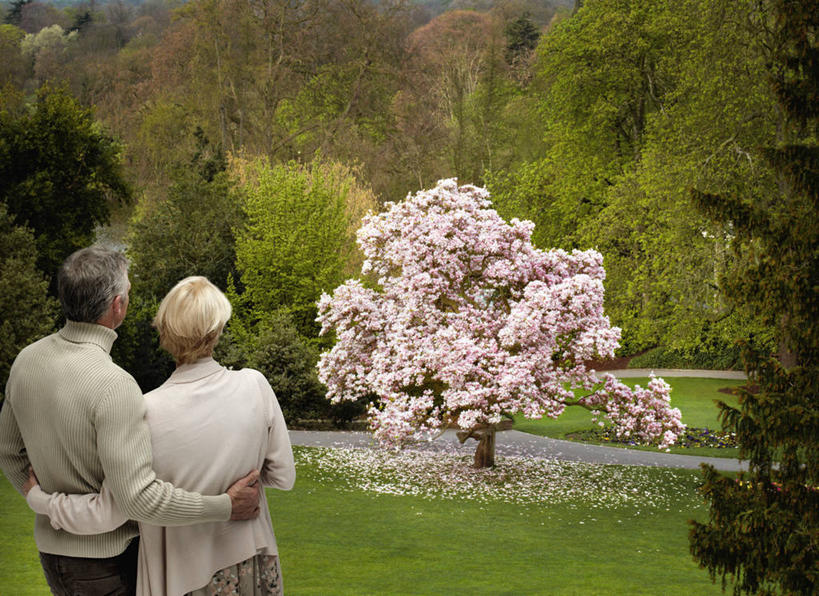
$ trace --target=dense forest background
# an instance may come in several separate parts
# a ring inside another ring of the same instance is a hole
[[[113,355],[148,390],[165,379],[173,365],[158,349],[150,323],[158,301],[176,281],[189,274],[205,274],[231,295],[236,311],[217,354],[225,365],[258,367],[271,379],[290,423],[304,417],[350,420],[356,406],[328,407],[314,372],[317,355],[333,338],[317,337],[315,301],[359,270],[354,234],[362,215],[450,177],[489,188],[500,215],[534,220],[536,244],[542,248],[596,248],[605,255],[607,314],[624,330],[621,353],[646,366],[740,367],[734,340],[741,333],[762,349],[776,350],[771,327],[720,293],[720,280],[736,262],[732,224],[708,219],[693,207],[690,192],[744,196],[775,210],[786,188],[758,149],[781,141],[785,122],[765,72],[777,47],[766,2],[751,0],[422,1],[312,0],[214,0],[65,3],[16,0],[0,4],[0,309],[3,327],[0,366],[3,385],[13,356],[23,345],[59,325],[52,278],[60,261],[75,248],[99,240],[124,245],[132,263],[131,308]]]

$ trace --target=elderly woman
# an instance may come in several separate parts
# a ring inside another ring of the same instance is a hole
[[[231,313],[231,305],[223,293],[204,277],[189,277],[179,282],[162,301],[154,321],[162,345],[174,358],[178,367],[164,384],[145,395],[148,424],[151,434],[156,476],[181,488],[206,494],[223,494],[241,471],[258,468],[263,485],[289,491],[295,480],[295,467],[287,431],[278,401],[264,376],[254,369],[228,370],[212,359],[213,350]],[[137,591],[138,595],[237,594],[258,596],[283,593],[277,547],[263,490],[260,516],[252,521],[207,523],[182,527],[164,527],[141,524]],[[104,532],[126,521],[104,487],[99,495],[48,495],[35,486],[28,494],[29,503],[36,512],[49,515],[53,527],[84,534]]]

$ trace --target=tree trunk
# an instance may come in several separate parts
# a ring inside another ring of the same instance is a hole
[[[494,467],[495,463],[495,440],[496,430],[493,426],[475,434],[475,438],[479,440],[474,457],[474,468],[485,468]]]
[[[513,424],[513,420],[509,419],[490,426],[480,425],[475,428],[456,432],[457,437],[461,443],[465,443],[470,438],[479,441],[474,456],[474,468],[483,468],[494,467],[495,463],[495,442],[496,432],[511,429]]]

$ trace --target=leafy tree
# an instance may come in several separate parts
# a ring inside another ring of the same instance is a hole
[[[79,38],[76,30],[68,33],[58,23],[44,28],[34,33],[27,34],[20,44],[20,49],[23,55],[31,61],[36,80],[44,83],[57,77],[66,67],[68,56],[68,48]]]
[[[259,2],[195,0],[175,11],[176,20],[149,54],[151,68],[139,92],[150,91],[148,99],[176,106],[228,152],[253,157],[265,154],[275,161],[302,160],[318,151],[327,158],[345,163],[359,163],[374,186],[404,189],[392,179],[405,173],[397,167],[386,173],[383,146],[393,131],[393,116],[390,109],[401,67],[407,26],[399,3],[383,7],[364,0],[344,2],[263,0]],[[126,101],[135,91],[129,86],[118,91]],[[141,111],[146,97],[128,107]],[[390,156],[398,150],[390,145]]]
[[[479,441],[475,457],[476,468],[494,465],[494,436],[504,418],[520,412],[531,418],[558,417],[568,405],[582,406],[612,422],[620,434],[667,447],[683,431],[679,410],[669,408],[668,384],[654,378],[646,389],[630,389],[609,375],[600,383],[586,364],[595,358],[613,356],[620,330],[611,327],[603,312],[602,257],[596,252],[539,251],[530,242],[532,222],[504,222],[490,206],[485,190],[444,179],[432,190],[419,192],[380,215],[367,217],[357,236],[366,258],[361,273],[372,275],[371,288],[353,279],[321,298],[319,314],[323,332],[334,331],[338,341],[319,361],[319,378],[329,387],[328,397],[337,402],[376,394],[379,403],[370,409],[371,425],[378,440],[391,445],[457,424],[462,442],[471,436]],[[571,388],[595,389],[584,397],[576,397]]]
[[[244,167],[242,188],[246,223],[237,231],[236,246],[237,266],[244,291],[243,297],[251,306],[253,317],[258,320],[282,308],[288,309],[301,334],[314,338],[317,334],[315,305],[322,292],[338,285],[360,261],[354,239],[354,232],[363,214],[376,206],[372,192],[358,184],[353,172],[344,166],[316,161],[309,167],[293,163],[272,166],[264,160],[258,160]]]
[[[635,322],[633,314],[645,309],[647,284],[644,276],[637,285],[638,300],[620,290],[634,279],[631,275],[644,255],[638,242],[623,242],[622,232],[643,226],[643,214],[636,209],[625,214],[622,208],[612,220],[618,225],[610,243],[600,242],[609,222],[600,221],[601,215],[614,198],[624,197],[623,206],[628,207],[632,189],[639,190],[632,180],[622,184],[640,163],[644,150],[646,131],[652,115],[662,107],[665,95],[673,86],[674,72],[664,60],[679,33],[672,19],[679,7],[665,1],[648,3],[631,0],[601,0],[587,6],[559,24],[542,39],[537,51],[536,77],[531,86],[537,98],[545,150],[534,162],[521,164],[509,172],[494,172],[487,178],[500,212],[507,216],[524,216],[536,222],[535,240],[538,246],[571,249],[583,246],[598,246],[606,259],[608,296],[610,311],[615,322],[624,327],[625,349],[634,350]],[[628,264],[621,268],[615,257]]]
[[[69,31],[80,31],[84,29],[89,24],[93,23],[94,18],[92,14],[89,10],[81,10],[76,12],[74,16],[73,23],[69,29]]]
[[[764,66],[764,26],[755,1],[700,3],[638,3],[627,0],[603,0],[586,6],[544,38],[539,49],[539,74],[533,85],[540,99],[546,146],[540,158],[505,172],[493,172],[487,179],[502,215],[528,217],[537,223],[534,239],[539,246],[596,246],[604,255],[607,272],[607,309],[614,323],[623,327],[623,350],[630,354],[660,344],[687,354],[706,344],[724,350],[737,328],[754,328],[761,343],[769,335],[750,315],[731,308],[717,290],[716,280],[733,257],[726,248],[732,231],[691,210],[687,189],[695,185],[715,193],[738,187],[772,188],[777,183],[769,168],[747,157],[749,148],[773,138],[777,110],[770,92],[759,83]]]
[[[36,249],[33,236],[30,230],[24,227],[15,226],[4,205],[0,203],[0,389],[4,388],[12,361],[23,347],[52,330],[58,309],[56,300],[47,295],[48,281],[36,267]]]
[[[0,90],[7,85],[11,85],[16,88],[22,88],[28,71],[28,65],[20,50],[20,43],[25,36],[25,32],[13,25],[7,24],[0,24],[0,56],[3,56],[3,61],[0,65]]]
[[[203,165],[201,172],[180,169],[175,175],[166,197],[142,201],[138,206],[127,235],[128,254],[132,262],[132,283],[135,291],[161,298],[181,279],[190,275],[204,275],[220,288],[227,288],[228,276],[235,273],[235,229],[241,221],[241,200],[226,172],[213,175],[212,165]]]
[[[780,348],[778,359],[745,346],[745,367],[759,391],[741,390],[739,409],[720,404],[725,429],[736,432],[741,456],[749,461],[749,470],[736,479],[723,476],[705,465],[703,491],[711,506],[707,523],[691,522],[690,547],[695,558],[711,575],[734,579],[734,593],[786,594],[815,594],[819,585],[819,292],[819,227],[819,144],[817,138],[819,107],[819,3],[779,0],[769,2],[772,50],[770,75],[784,117],[780,142],[762,152],[776,172],[780,183],[775,194],[714,194],[698,191],[693,194],[701,209],[716,220],[731,225],[735,235],[732,245],[737,264],[723,277],[723,288],[737,307],[755,310],[775,329]]]
[[[123,173],[119,145],[96,125],[91,110],[81,107],[65,90],[43,87],[38,91],[36,101],[30,110],[13,111],[6,105],[0,105],[0,199],[17,225],[29,226],[34,233],[38,254],[38,268],[47,273],[53,273],[68,254],[93,241],[95,226],[108,223],[111,201],[130,201],[131,192]]]
[[[678,7],[669,8],[668,1],[645,3],[632,0],[599,0],[560,23],[541,40],[538,50],[537,75],[532,87],[538,99],[545,150],[537,165],[525,164],[498,188],[493,188],[500,209],[505,211],[505,203],[518,194],[514,181],[520,178],[523,194],[544,193],[543,215],[556,218],[549,222],[549,245],[570,248],[587,244],[581,233],[585,221],[591,222],[606,204],[608,190],[640,159],[648,115],[658,109],[663,95],[670,86],[670,73],[661,59],[670,46],[676,30],[661,26],[664,18]],[[546,218],[537,218],[537,225],[547,224]],[[534,194],[528,202],[538,200]]]
[[[755,1],[725,2],[719,0],[700,7],[692,3],[684,23],[685,35],[678,36],[675,45],[663,52],[664,71],[676,73],[662,99],[661,108],[648,119],[640,161],[627,171],[607,193],[606,204],[594,224],[585,228],[583,237],[594,240],[605,256],[610,279],[608,308],[615,322],[627,330],[623,340],[636,350],[659,344],[684,353],[703,351],[708,345],[728,351],[739,330],[754,331],[757,342],[764,343],[771,333],[749,312],[734,308],[717,288],[720,275],[732,265],[733,256],[728,247],[733,233],[729,226],[710,220],[692,208],[688,191],[693,185],[706,192],[774,192],[777,177],[763,161],[751,156],[753,147],[773,141],[778,115],[773,95],[765,83],[765,18]]]

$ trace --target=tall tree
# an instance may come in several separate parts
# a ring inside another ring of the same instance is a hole
[[[141,202],[130,225],[127,239],[134,277],[133,284],[135,290],[160,298],[182,278],[191,275],[204,275],[221,288],[226,288],[229,276],[235,273],[235,229],[239,227],[241,220],[240,200],[227,173],[211,171],[210,160],[197,160],[192,163],[205,171],[197,171],[190,166],[178,170],[173,176],[173,182],[164,197]]]
[[[34,234],[38,252],[38,267],[51,276],[65,257],[75,250],[93,242],[95,227],[108,222],[112,202],[129,201],[131,190],[124,178],[119,145],[98,126],[90,109],[83,108],[66,90],[47,87],[39,89],[34,105],[29,109],[25,106],[15,110],[6,104],[0,106],[0,200],[18,225],[30,227]]]
[[[537,28],[531,20],[528,15],[524,14],[507,24],[505,28],[505,33],[507,41],[505,55],[506,61],[511,65],[523,59],[534,50],[537,45],[540,34]]]
[[[159,350],[157,335],[151,324],[160,300],[181,279],[190,275],[204,275],[222,289],[228,288],[228,280],[235,272],[235,243],[234,230],[241,222],[240,202],[231,179],[224,171],[226,165],[219,149],[214,147],[200,134],[196,143],[198,150],[189,161],[176,164],[171,175],[172,182],[162,195],[144,194],[129,225],[126,242],[131,263],[131,304],[128,317],[118,331],[120,337],[112,351],[112,356],[133,375],[144,391],[151,390],[164,381],[174,368],[170,358]]]
[[[0,56],[4,56],[0,68],[0,90],[7,85],[11,85],[16,88],[23,88],[29,68],[29,63],[22,54],[20,50],[20,42],[25,36],[25,32],[13,25],[7,24],[0,24]]]
[[[68,60],[68,49],[76,42],[78,35],[76,31],[68,33],[58,23],[44,28],[36,32],[26,35],[20,45],[21,52],[33,65],[35,80],[39,84],[56,79],[65,68]]]
[[[411,58],[407,75],[408,83],[396,103],[400,110],[398,125],[403,130],[415,159],[407,165],[416,171],[417,181],[426,187],[439,178],[455,175],[463,182],[482,183],[484,171],[502,167],[498,146],[515,144],[504,142],[505,132],[501,115],[511,88],[503,55],[506,42],[498,15],[464,10],[454,10],[443,14],[411,34],[409,41]]]
[[[739,307],[756,310],[775,328],[780,345],[779,359],[746,348],[745,361],[749,376],[759,387],[759,391],[742,390],[739,409],[720,404],[725,428],[736,433],[741,456],[749,461],[749,470],[737,479],[722,476],[706,465],[702,490],[711,505],[707,523],[692,522],[690,538],[693,557],[713,575],[734,579],[734,593],[786,594],[816,594],[819,587],[819,291],[819,142],[819,1],[772,0],[769,5],[772,47],[771,80],[785,118],[779,143],[762,151],[779,177],[778,193],[771,195],[716,195],[695,191],[695,199],[703,210],[717,220],[730,223],[736,235],[732,243],[738,265],[723,278],[724,290]]]

